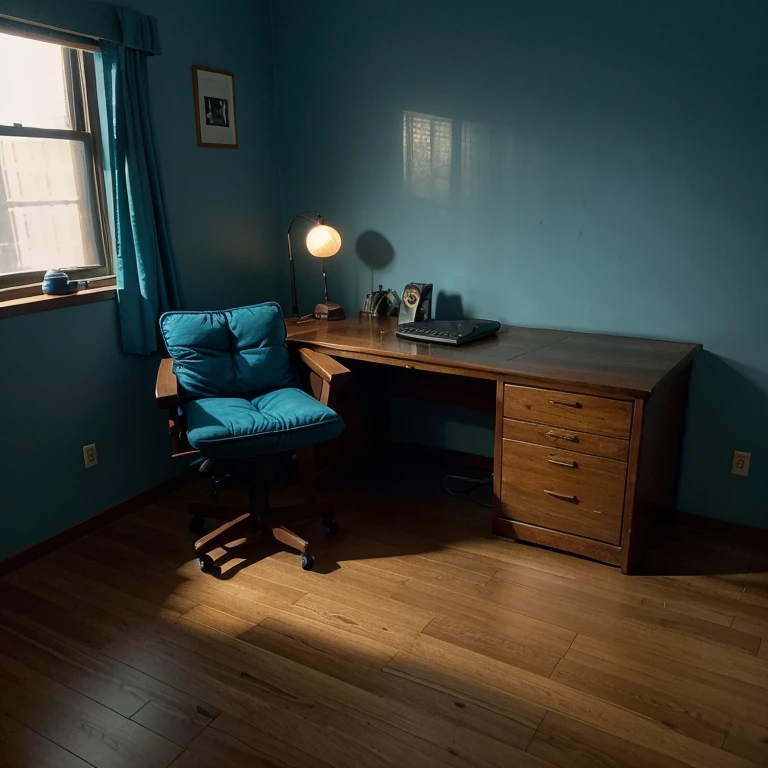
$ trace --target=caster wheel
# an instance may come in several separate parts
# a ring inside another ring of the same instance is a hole
[[[301,554],[301,566],[303,570],[308,571],[312,570],[314,566],[315,559],[312,555]]]
[[[328,536],[333,536],[337,534],[339,530],[339,525],[334,519],[329,521],[323,521],[322,525],[324,533]]]
[[[215,567],[213,559],[209,555],[205,554],[199,557],[199,566],[201,571],[205,573],[210,573],[214,571]]]
[[[191,532],[197,534],[201,534],[206,532],[206,523],[204,518],[200,517],[192,517],[189,521],[188,527]]]

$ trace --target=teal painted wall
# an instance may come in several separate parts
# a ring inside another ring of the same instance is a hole
[[[686,511],[767,527],[768,472],[762,442],[768,428],[768,352],[766,348],[768,264],[768,104],[766,100],[768,5],[761,0],[655,0],[617,3],[612,0],[520,0],[513,2],[433,0],[362,3],[352,0],[284,0],[273,5],[283,208],[283,217],[310,207],[319,209],[344,234],[344,249],[328,264],[332,298],[355,312],[367,292],[380,283],[400,290],[409,280],[432,281],[439,293],[437,313],[451,314],[461,301],[466,314],[493,317],[509,323],[699,341],[708,349],[697,361],[693,378],[679,506]],[[404,181],[403,116],[406,111],[436,116],[435,131],[451,128],[450,161],[435,169],[432,180],[409,186]],[[445,414],[446,428],[432,431],[456,449],[489,451],[489,428],[479,437],[466,413]],[[298,268],[303,312],[320,297],[319,268],[306,255]],[[747,480],[729,475],[732,450],[753,451],[751,475]]]
[[[275,294],[276,269],[284,267],[274,259],[275,248],[281,247],[270,26],[268,1],[249,0],[156,0],[131,4],[158,17],[164,54],[149,60],[151,91],[173,238],[187,308],[224,307],[271,299]],[[0,321],[0,387],[2,460],[0,464],[0,559],[150,487],[187,467],[187,461],[171,462],[165,416],[154,407],[153,396],[157,360],[126,356],[119,351],[115,301],[111,301]],[[191,71],[193,63],[235,72],[240,148],[236,151],[197,148],[196,144]],[[114,34],[114,10],[106,4],[63,0],[0,0],[0,12],[98,36]],[[83,466],[81,446],[96,441],[100,465],[87,471]]]
[[[294,212],[316,206],[343,232],[345,248],[329,265],[331,294],[353,311],[378,282],[400,289],[408,280],[431,280],[440,294],[437,311],[445,315],[457,308],[513,323],[697,340],[708,348],[695,367],[680,499],[682,509],[766,527],[768,479],[759,440],[768,431],[768,357],[762,340],[768,314],[763,298],[768,270],[766,103],[762,95],[768,65],[759,47],[768,23],[768,5],[742,0],[730,6],[711,0],[637,3],[538,1],[510,3],[393,0],[384,7],[344,0],[316,4],[295,0],[273,4],[281,168],[278,176],[269,3],[265,0],[148,0],[129,3],[158,17],[165,54],[148,63],[172,232],[188,307],[227,306],[287,296],[282,227]],[[0,402],[7,404],[0,430],[0,558],[29,545],[185,469],[168,459],[165,421],[151,401],[156,362],[120,354],[114,301],[0,321]],[[196,148],[190,74],[192,63],[235,71],[241,146],[237,152]],[[435,181],[406,189],[403,171],[403,112],[425,113],[451,122],[451,161]],[[461,450],[492,451],[488,418],[463,409],[448,413],[403,402],[395,415],[400,435],[423,440],[410,427],[413,413],[428,419],[428,438]],[[115,34],[114,8],[82,0],[0,0],[0,12],[96,35]],[[303,311],[319,300],[319,268],[306,254],[298,266]],[[743,480],[727,474],[732,449],[754,451],[751,477]],[[88,472],[82,467],[81,445],[96,441],[101,464]]]
[[[152,403],[157,359],[125,356],[120,352],[115,301],[108,301],[0,321],[0,350],[4,369],[0,384],[0,401],[4,404],[2,420],[2,464],[0,468],[0,558],[7,556],[138,493],[181,470],[170,459],[165,416]],[[83,465],[81,446],[96,442],[100,463],[87,471]]]

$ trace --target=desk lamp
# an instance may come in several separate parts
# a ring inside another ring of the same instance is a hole
[[[306,247],[310,254],[323,260],[322,272],[324,288],[324,301],[316,305],[313,315],[316,319],[327,320],[339,320],[344,319],[345,315],[343,308],[338,304],[329,301],[325,263],[325,259],[337,254],[341,246],[341,236],[334,228],[325,225],[323,217],[316,211],[309,210],[296,215],[291,222],[288,228],[287,235],[291,283],[292,312],[295,317],[300,318],[297,297],[294,264],[291,241],[291,230],[297,219],[302,218],[315,224],[309,232],[306,239]]]

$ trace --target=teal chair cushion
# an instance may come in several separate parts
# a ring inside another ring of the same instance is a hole
[[[340,435],[344,427],[342,419],[332,410],[301,390],[294,388],[283,388],[250,399],[231,397],[204,398],[189,401],[185,407],[189,443],[208,457],[216,459],[247,458],[257,455],[284,451],[332,439]]]
[[[251,397],[280,388],[295,386],[297,382],[285,343],[286,331],[280,306],[273,302],[220,311],[176,311],[163,314],[160,319],[160,328],[170,355],[174,361],[174,370],[184,398],[219,397]]]

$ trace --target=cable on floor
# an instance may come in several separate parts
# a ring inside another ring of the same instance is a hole
[[[473,496],[473,492],[480,488],[486,487],[492,484],[493,480],[493,476],[479,479],[458,475],[448,474],[443,479],[443,486],[445,491],[453,496],[465,495],[474,503],[480,506],[490,508],[494,506]],[[449,487],[449,482],[465,483],[466,487]]]

